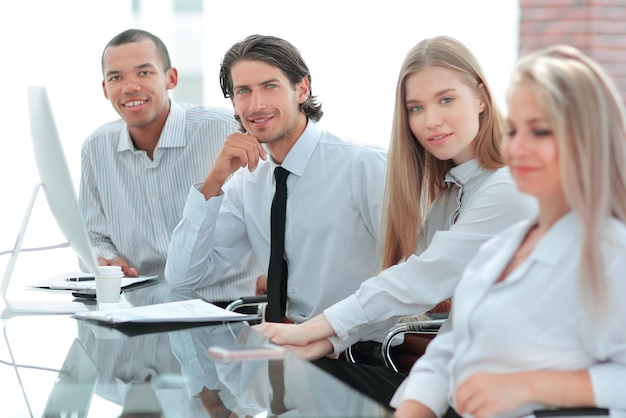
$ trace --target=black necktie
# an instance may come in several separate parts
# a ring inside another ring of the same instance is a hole
[[[275,168],[274,174],[276,182],[276,189],[271,209],[271,248],[269,265],[267,279],[267,290],[268,302],[266,314],[266,320],[270,322],[283,322],[286,308],[287,288],[287,276],[288,274],[287,263],[284,257],[285,215],[286,210],[287,190],[286,180],[290,172],[279,166]]]

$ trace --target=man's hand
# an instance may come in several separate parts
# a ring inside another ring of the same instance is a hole
[[[125,259],[121,257],[116,257],[112,259],[106,259],[102,257],[97,257],[98,265],[103,266],[120,266],[124,275],[128,277],[138,277],[138,272],[135,268],[131,267]]]
[[[264,275],[262,275],[257,278],[256,285],[255,295],[266,295],[267,293],[267,277]]]
[[[260,159],[266,160],[267,156],[265,150],[256,137],[248,134],[238,133],[232,133],[226,140],[202,187],[201,191],[206,199],[217,195],[228,177],[240,168],[247,167],[250,172],[255,171]]]

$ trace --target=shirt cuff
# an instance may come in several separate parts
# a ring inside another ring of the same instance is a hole
[[[608,362],[598,364],[590,367],[589,372],[596,406],[602,408],[608,408],[620,410],[626,410],[626,397],[624,397],[624,390],[622,384],[616,384],[616,382],[626,382],[626,367],[616,363]]]
[[[358,341],[358,337],[355,337],[344,340],[341,339],[336,336],[332,336],[328,338],[333,346],[333,351],[332,356],[338,356],[352,345]]]
[[[340,340],[347,340],[353,334],[358,334],[360,328],[370,325],[366,315],[354,294],[350,296],[326,309],[323,313]]]
[[[183,217],[193,224],[201,225],[204,219],[208,217],[215,218],[218,212],[224,198],[224,194],[222,190],[218,196],[212,197],[207,200],[199,190],[202,185],[200,182],[192,186],[188,195],[186,203],[183,210]]]

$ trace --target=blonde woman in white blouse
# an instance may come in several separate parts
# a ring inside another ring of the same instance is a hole
[[[521,416],[538,408],[595,406],[611,409],[612,416],[626,414],[626,305],[623,301],[626,289],[626,132],[622,102],[609,78],[596,63],[572,47],[556,46],[521,59],[515,68],[507,98],[509,132],[503,144],[503,152],[518,188],[537,199],[540,211],[535,219],[514,226],[485,244],[469,265],[455,292],[452,330],[437,337],[392,398],[397,418],[461,415],[478,417]]]

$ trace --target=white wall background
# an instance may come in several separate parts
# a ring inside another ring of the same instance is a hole
[[[26,85],[43,85],[47,88],[70,169],[77,187],[80,174],[80,147],[85,137],[100,124],[118,117],[102,94],[100,59],[102,49],[111,37],[129,27],[140,27],[158,34],[168,45],[174,64],[194,68],[201,65],[206,76],[205,104],[230,107],[230,102],[222,97],[218,81],[219,63],[224,52],[235,42],[252,33],[271,34],[284,37],[300,49],[312,72],[314,92],[322,102],[325,113],[321,123],[324,129],[363,141],[388,146],[397,71],[407,51],[422,38],[443,34],[454,36],[468,45],[481,61],[498,96],[502,101],[509,72],[517,54],[518,0],[385,0],[318,0],[314,2],[287,0],[254,1],[250,0],[205,1],[201,37],[174,22],[171,12],[172,0],[143,0],[143,15],[136,20],[131,11],[131,0],[2,0],[0,4],[0,196],[0,252],[12,247],[32,190],[38,179],[31,146],[27,115]],[[67,248],[46,253],[20,255],[14,276],[19,281],[38,279],[77,269],[75,255]],[[40,195],[23,244],[27,247],[62,243],[64,239],[48,211],[44,197]],[[114,405],[95,397],[90,411],[99,411],[101,417],[119,414]],[[4,274],[8,256],[0,256],[0,275]],[[49,388],[42,382],[42,401]]]
[[[502,100],[509,72],[517,54],[518,0],[446,0],[430,1],[418,0],[356,1],[322,0],[307,3],[290,0],[205,2],[201,38],[174,39],[181,29],[175,27],[171,11],[172,0],[144,0],[141,19],[132,16],[130,0],[8,0],[0,3],[0,39],[2,95],[0,102],[0,189],[2,200],[0,222],[0,251],[12,247],[31,191],[38,178],[32,154],[27,117],[26,86],[32,84],[46,85],[72,175],[77,187],[80,174],[80,147],[85,137],[100,124],[118,117],[102,94],[100,59],[102,49],[111,37],[129,27],[137,26],[155,32],[168,44],[174,65],[185,60],[185,65],[201,65],[206,76],[205,104],[230,107],[230,100],[222,98],[218,80],[219,63],[225,51],[235,42],[252,33],[271,34],[287,39],[300,49],[312,72],[314,92],[323,104],[322,127],[335,133],[384,146],[388,144],[397,72],[407,51],[422,38],[443,34],[454,36],[468,45],[481,61],[498,96]],[[26,235],[25,246],[54,244],[64,241],[48,212],[42,194]],[[5,262],[5,256],[0,259],[2,270]]]
[[[218,79],[220,61],[225,51],[234,43],[250,34],[257,33],[283,37],[299,48],[311,71],[314,91],[322,103],[325,114],[321,122],[324,129],[363,141],[388,146],[397,74],[407,52],[423,38],[439,35],[453,36],[465,43],[478,57],[501,100],[511,67],[517,57],[518,43],[518,0],[512,0],[388,0],[384,1],[364,0],[359,1],[319,0],[306,10],[295,5],[300,3],[288,0],[271,0],[269,8],[266,2],[235,0],[211,5],[204,15],[204,67],[209,80],[206,98],[207,103],[230,107],[230,102],[222,97]]]

